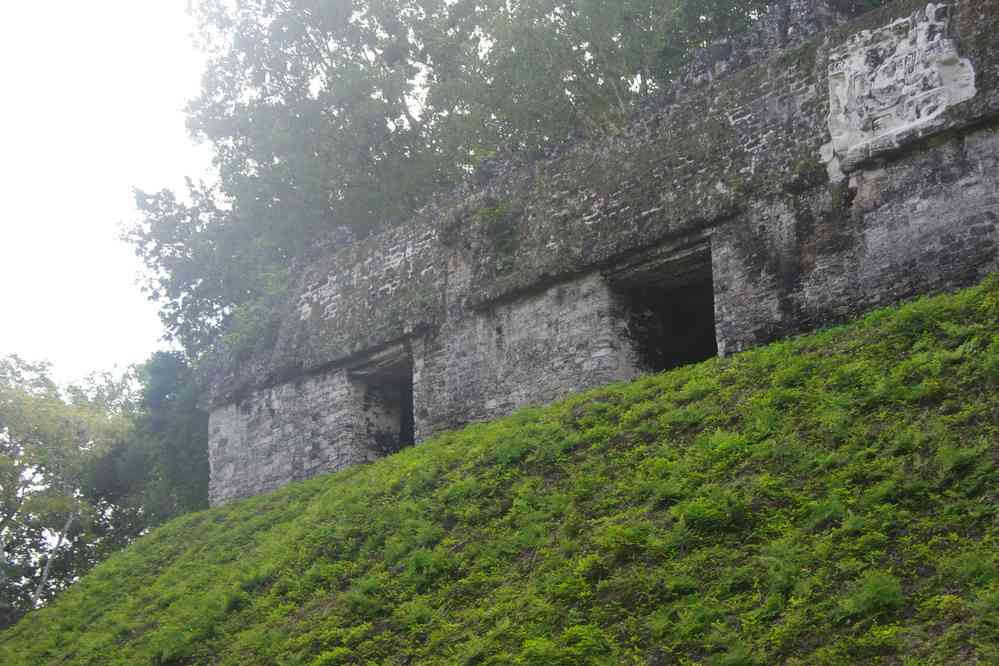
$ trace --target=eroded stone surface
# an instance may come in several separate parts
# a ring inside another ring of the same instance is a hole
[[[931,3],[926,7],[877,30],[866,30],[852,36],[846,43],[831,52],[829,66],[829,128],[832,139],[827,156],[845,173],[851,172],[870,159],[897,149],[910,141],[942,127],[941,117],[948,108],[974,97],[976,93],[974,68],[969,60],[960,56],[957,43],[950,35],[950,20],[955,7],[949,3]]]
[[[210,499],[216,505],[235,498],[267,492],[290,482],[377,458],[377,453],[360,434],[364,434],[363,392],[350,380],[345,369],[312,376],[255,392],[238,402],[213,411],[210,418],[209,451],[211,470]]]

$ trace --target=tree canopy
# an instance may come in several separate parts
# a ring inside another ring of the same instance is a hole
[[[90,502],[85,490],[90,462],[127,435],[129,425],[115,405],[121,387],[105,386],[89,392],[85,386],[71,389],[67,400],[50,377],[48,365],[29,363],[15,356],[0,358],[0,551],[0,624],[33,607],[73,581],[81,563],[100,559],[109,515],[102,514],[100,503]]]
[[[207,416],[196,407],[197,384],[190,379],[191,370],[178,354],[156,353],[145,365],[118,375],[98,372],[83,383],[60,389],[52,379],[49,365],[29,362],[15,356],[0,357],[0,628],[11,623],[27,611],[44,603],[104,558],[150,528],[184,512],[207,507]]]

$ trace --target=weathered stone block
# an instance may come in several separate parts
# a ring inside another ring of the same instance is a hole
[[[911,142],[946,126],[945,111],[951,107],[974,97],[976,93],[974,68],[970,60],[961,57],[950,30],[951,15],[955,7],[949,3],[932,3],[877,30],[865,30],[853,35],[843,44],[831,51],[829,58],[829,128],[832,139],[827,155],[833,172],[851,173],[872,159],[899,149]]]

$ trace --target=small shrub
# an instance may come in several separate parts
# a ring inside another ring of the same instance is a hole
[[[412,631],[430,624],[434,616],[434,611],[426,602],[421,599],[415,599],[406,602],[396,608],[393,614],[394,618],[407,630]]]
[[[382,612],[384,605],[378,594],[380,587],[380,583],[376,578],[366,577],[357,581],[352,588],[344,596],[345,603],[352,613],[362,618],[372,618]]]
[[[676,638],[683,641],[693,641],[703,638],[715,623],[723,617],[723,612],[715,600],[709,598],[693,599],[677,611],[677,616],[674,628]]]
[[[940,566],[940,572],[947,581],[958,583],[965,586],[985,586],[999,579],[999,568],[996,553],[988,549],[972,549],[945,559]]]
[[[525,666],[559,666],[563,664],[567,666],[571,663],[568,656],[555,642],[549,639],[540,637],[528,639],[524,641],[520,655],[518,655],[516,663]]]
[[[608,656],[613,652],[613,643],[606,633],[598,627],[593,625],[574,625],[564,631],[561,638],[565,651],[576,664],[588,663],[597,658]]]
[[[841,522],[846,513],[846,509],[840,500],[834,496],[821,501],[809,503],[809,514],[805,521],[806,528],[810,531],[822,531],[830,528]]]
[[[943,475],[960,477],[972,469],[977,461],[981,460],[986,453],[980,449],[948,445],[939,446],[936,455],[936,462]]]
[[[877,571],[872,571],[863,576],[853,587],[850,593],[839,601],[839,606],[842,618],[851,620],[860,619],[874,619],[886,617],[901,608],[906,603],[900,580],[887,572]]]
[[[638,557],[646,549],[653,528],[651,524],[638,522],[633,524],[613,524],[606,527],[600,532],[595,535],[594,540],[599,549],[618,561],[622,561]]]
[[[741,525],[746,517],[746,507],[739,497],[729,490],[717,487],[712,487],[706,493],[683,502],[675,506],[671,511],[674,516],[694,529],[708,532],[722,530]]]

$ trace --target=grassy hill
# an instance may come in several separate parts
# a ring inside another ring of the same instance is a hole
[[[173,521],[99,567],[56,602],[0,636],[2,664],[537,664],[999,664],[999,276],[979,287],[878,312],[848,326],[573,397],[567,402],[451,433],[380,462],[289,487],[279,492]]]

